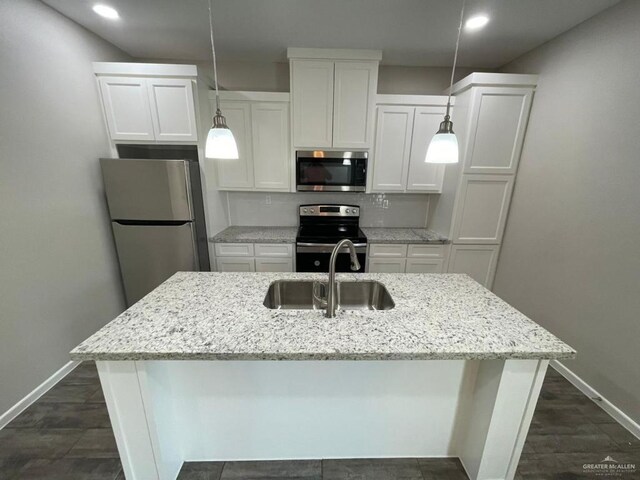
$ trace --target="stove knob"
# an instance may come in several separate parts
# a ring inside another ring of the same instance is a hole
[[[348,209],[347,209],[344,211],[348,214],[352,212]]]
[[[314,213],[315,211],[312,207],[310,210],[310,213]]]
[[[307,209],[305,208],[303,208],[302,211],[302,213],[307,213]]]

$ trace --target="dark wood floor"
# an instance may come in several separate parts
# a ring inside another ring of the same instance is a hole
[[[0,479],[105,480],[124,479],[107,412],[94,365],[85,362],[0,432]],[[521,480],[559,480],[615,478],[621,480],[639,479],[640,473],[624,473],[617,477],[598,475],[583,470],[584,463],[598,463],[607,455],[620,462],[640,464],[640,441],[617,424],[595,404],[554,371],[549,368],[516,476]],[[383,460],[320,460],[281,462],[228,462],[186,463],[178,477],[182,480],[227,480],[232,479],[255,480],[277,479],[300,480],[463,480],[467,478],[458,461],[453,459],[387,459]]]

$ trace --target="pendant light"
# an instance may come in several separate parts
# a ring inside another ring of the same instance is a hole
[[[216,58],[213,33],[213,21],[211,0],[208,0],[209,14],[210,38],[211,42],[214,76],[216,99],[216,113],[213,119],[213,124],[207,135],[205,150],[205,157],[212,159],[239,159],[236,141],[233,134],[226,124],[226,120],[221,111],[219,97]]]
[[[444,121],[440,123],[439,129],[432,139],[427,150],[425,161],[427,163],[446,164],[457,163],[459,157],[458,144],[457,139],[453,131],[453,123],[450,119],[450,100],[458,54],[458,50],[463,23],[464,11],[466,0],[463,0],[461,11],[452,71]]]

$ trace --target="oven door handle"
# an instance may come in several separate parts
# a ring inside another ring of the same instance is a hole
[[[336,244],[332,244],[300,243],[296,243],[296,253],[332,253],[333,250]],[[366,254],[366,243],[359,243],[354,245],[357,254]],[[347,252],[349,247],[345,247],[340,250],[340,253]]]

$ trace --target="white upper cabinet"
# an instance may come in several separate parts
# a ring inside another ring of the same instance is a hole
[[[293,134],[293,146],[297,149],[305,148],[309,149],[323,148],[367,149],[372,147],[375,101],[377,90],[378,67],[382,52],[370,50],[307,49],[289,48]]]
[[[94,62],[93,67],[97,77],[104,111],[110,138],[115,141],[124,140],[150,142],[187,142],[194,143],[198,141],[195,85],[198,75],[196,66],[185,65],[101,62]]]
[[[227,124],[234,136],[238,149],[239,158],[235,160],[231,159],[212,159],[216,164],[218,175],[218,187],[222,189],[252,189],[254,185],[253,172],[253,151],[251,141],[252,134],[251,109],[251,104],[248,102],[223,102],[221,104],[221,109],[227,121]]]
[[[255,189],[288,191],[290,187],[290,178],[289,117],[289,109],[287,103],[261,102],[251,104],[254,177]]]
[[[445,169],[445,165],[430,164],[425,162],[426,154],[429,143],[439,128],[440,124],[443,120],[445,109],[441,107],[416,107],[414,117],[412,139],[406,190],[412,192],[441,193]]]
[[[377,108],[376,139],[373,163],[373,179],[372,192],[404,191],[406,187],[407,169],[409,162],[414,111],[414,107],[396,106],[381,106]]]
[[[454,221],[453,236],[454,243],[467,244],[500,244],[506,221],[514,180],[514,176],[498,175],[464,175],[461,185],[458,199],[459,205],[456,209]]]
[[[464,165],[465,173],[508,174],[515,174],[522,147],[532,99],[532,88],[494,87],[478,87],[474,90],[470,118],[470,127]]]
[[[372,143],[375,102],[377,86],[378,66],[377,62],[365,62],[339,61],[335,64],[335,74],[333,120],[333,147],[362,149],[369,148]]]
[[[197,141],[197,129],[192,81],[187,79],[151,78],[147,81],[155,139],[161,141]]]
[[[334,81],[334,62],[326,60],[305,60],[291,62],[291,82],[293,117],[293,138],[295,147],[332,147],[333,111]]]
[[[149,97],[147,89],[146,79],[142,78],[120,77],[104,77],[98,79],[107,123],[111,138],[117,140],[153,141],[155,138],[149,103]]]
[[[445,166],[425,163],[426,152],[429,144],[444,117],[445,108],[441,106],[413,106],[404,104],[402,105],[381,105],[377,107],[375,139],[375,146],[371,168],[373,169],[372,192],[400,192],[441,193],[444,178]],[[401,100],[400,96],[390,96],[397,100]]]
[[[221,109],[236,140],[239,156],[238,160],[229,160],[215,159],[218,175],[218,187],[223,190],[266,191],[291,191],[290,176],[292,161],[290,143],[290,118],[288,94],[256,92],[221,92]],[[210,100],[212,109],[215,109],[215,98],[212,93]]]

